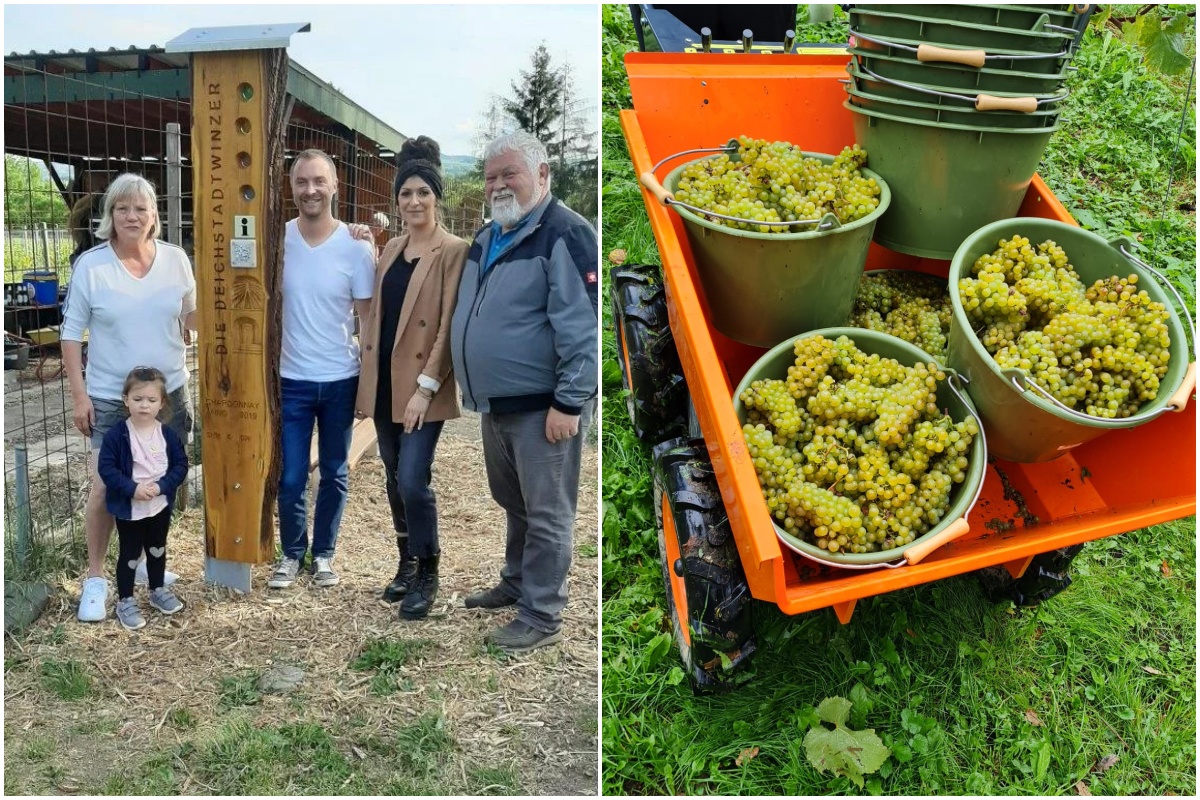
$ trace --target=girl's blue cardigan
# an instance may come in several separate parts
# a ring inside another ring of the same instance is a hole
[[[138,485],[132,480],[133,460],[127,422],[123,420],[108,430],[102,444],[98,461],[98,473],[106,488],[106,508],[117,519],[130,519],[132,499]],[[176,491],[186,478],[188,469],[188,460],[184,446],[176,432],[165,425],[162,428],[168,456],[168,467],[165,475],[157,482],[163,495],[167,500],[167,511],[171,514]]]

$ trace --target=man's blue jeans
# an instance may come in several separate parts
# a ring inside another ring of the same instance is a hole
[[[312,550],[313,558],[334,556],[339,525],[348,493],[348,456],[352,433],[358,376],[342,380],[327,382],[316,382],[281,378],[282,468],[278,497],[281,547],[285,557],[302,560],[308,548],[306,491],[309,474],[310,453],[314,422],[318,432],[318,460],[320,480],[314,512]]]

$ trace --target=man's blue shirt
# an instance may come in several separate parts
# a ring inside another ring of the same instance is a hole
[[[514,227],[506,233],[502,232],[501,226],[498,222],[492,221],[492,236],[481,275],[485,275],[498,258],[521,233],[528,224],[533,213],[527,215]]]

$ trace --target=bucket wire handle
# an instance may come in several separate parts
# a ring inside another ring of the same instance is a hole
[[[1183,299],[1170,280],[1158,270],[1136,256],[1121,243],[1117,245],[1119,252],[1137,265],[1150,273],[1173,294],[1186,318],[1192,334],[1193,349],[1197,347],[1196,325]],[[1181,411],[1185,409],[1191,395],[1195,389],[1196,383],[1196,362],[1193,358],[1180,386],[1168,401],[1166,408]]]
[[[1196,384],[1196,362],[1192,359],[1180,384],[1162,408],[1144,413],[1121,418],[1122,422],[1140,424],[1154,419],[1168,412],[1179,412],[1185,409]],[[1022,394],[1031,388],[1069,417],[1092,425],[1098,420],[1107,419],[1084,414],[1064,404],[1031,378],[1024,370],[1018,368],[1000,369],[1001,374]],[[1131,262],[1150,273],[1172,293],[1187,317],[1188,325],[1192,333],[1192,342],[1196,344],[1196,327],[1181,296],[1166,276],[1136,256],[1124,243],[1128,240],[1116,239],[1109,243]]]
[[[972,103],[977,111],[1006,110],[1028,113],[1035,111],[1040,104],[1058,102],[1068,97],[1070,92],[1065,92],[1061,95],[1040,100],[1035,97],[1000,97],[981,93],[973,97],[954,93],[939,91],[879,75],[860,63],[857,68],[873,79],[910,90],[941,97],[962,100]]]
[[[860,570],[885,568],[892,569],[917,564],[935,550],[967,533],[970,529],[967,518],[977,503],[982,491],[984,480],[980,480],[970,504],[961,516],[931,538],[914,546],[908,546],[898,560],[871,564],[850,564],[823,559],[795,547],[781,537],[780,541],[794,552],[814,562],[827,566],[841,569]],[[986,459],[986,441],[982,420],[966,397],[961,385],[968,382],[967,378],[952,370],[944,368],[947,373],[947,385],[975,420],[979,431],[978,436],[983,442],[983,452]]]
[[[1172,283],[1165,275],[1139,258],[1122,243],[1117,246],[1120,253],[1141,268],[1151,273],[1166,288],[1172,293],[1181,308],[1185,313],[1192,335],[1193,346],[1196,344],[1196,328],[1185,302]]]
[[[1084,423],[1093,423],[1110,419],[1086,414],[1076,410],[1064,404],[1045,389],[1024,371],[1018,368],[1000,369],[1000,371],[1019,392],[1024,393],[1031,389],[1067,416]],[[1115,422],[1139,424],[1153,420],[1165,413],[1182,410],[1182,407],[1174,405],[1175,399],[1173,395],[1172,402],[1159,409],[1141,414],[1118,418],[1110,418]],[[1190,369],[1194,375],[1194,363]],[[1194,389],[1194,377],[1191,383]]]
[[[908,548],[904,554],[905,563],[915,565],[935,550],[967,533],[969,529],[968,517],[978,501],[982,491],[984,480],[980,480],[971,501],[963,515],[933,537],[913,547]],[[975,420],[978,431],[977,435],[983,442],[983,452],[986,459],[986,439],[982,420],[966,396],[961,384],[968,380],[951,369],[944,368],[947,373],[947,385]]]
[[[737,153],[737,140],[731,140],[725,146],[716,148],[702,148],[682,151],[666,157],[649,170],[639,175],[639,183],[644,187],[664,206],[678,206],[685,208],[706,219],[716,218],[756,226],[784,226],[817,225],[816,231],[825,231],[841,226],[834,213],[826,213],[822,218],[814,220],[774,221],[760,221],[726,215],[704,209],[676,200],[671,192],[667,190],[655,176],[655,172],[664,164],[681,156],[700,153],[722,152],[732,156]]]
[[[863,34],[852,27],[849,32],[852,36],[885,46],[916,53],[918,62],[947,62],[982,68],[987,60],[1010,61],[1063,58],[1070,54],[1069,49],[1053,54],[1012,54],[994,53],[990,55],[981,49],[954,49],[925,44],[914,47],[901,44],[874,36]]]

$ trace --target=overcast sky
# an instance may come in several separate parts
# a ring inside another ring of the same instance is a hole
[[[439,141],[444,155],[474,155],[473,135],[494,95],[508,96],[520,70],[530,68],[530,56],[539,43],[546,43],[555,65],[570,65],[579,99],[599,117],[599,11],[596,3],[539,5],[360,5],[331,2],[320,4],[176,4],[162,2],[145,5],[4,5],[4,54],[13,53],[161,46],[190,28],[248,24],[311,23],[312,31],[293,35],[288,56],[406,136],[429,135]]]

